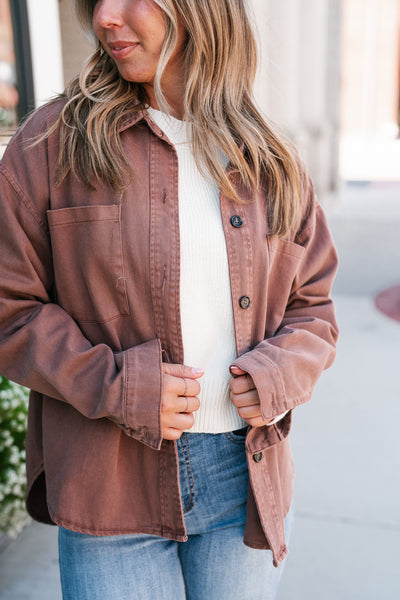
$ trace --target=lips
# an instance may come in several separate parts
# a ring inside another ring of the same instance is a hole
[[[116,41],[106,43],[109,47],[114,58],[118,59],[122,59],[126,57],[130,54],[132,50],[138,46],[138,42],[133,42],[123,41],[118,40]]]

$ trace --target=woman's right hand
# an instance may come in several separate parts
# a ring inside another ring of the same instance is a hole
[[[199,409],[200,403],[197,397],[200,391],[200,383],[196,380],[204,374],[204,369],[199,369],[177,364],[162,363],[163,379],[161,406],[161,425],[163,438],[169,440],[175,440],[179,439],[183,431],[192,427],[194,423],[193,412]]]

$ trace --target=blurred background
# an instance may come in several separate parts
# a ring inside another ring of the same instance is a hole
[[[295,410],[292,443],[296,467],[295,498],[297,518],[279,600],[348,600],[392,600],[400,598],[398,537],[400,530],[400,456],[397,430],[400,416],[400,233],[400,0],[249,0],[257,27],[262,58],[256,84],[256,97],[263,111],[298,143],[315,183],[319,200],[326,210],[340,258],[340,267],[333,290],[341,332],[336,364],[321,378],[311,403]],[[73,12],[73,0],[0,0],[0,154],[13,131],[27,113],[55,94],[61,92],[91,51],[91,43],[81,31]],[[5,519],[1,519],[5,474],[10,478],[14,468],[0,436],[0,549],[0,599],[59,599],[55,528],[32,524],[11,541]],[[0,408],[10,402],[10,393],[0,396]]]

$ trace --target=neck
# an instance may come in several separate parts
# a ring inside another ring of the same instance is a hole
[[[171,103],[171,102],[167,97],[167,101],[170,108],[170,114],[177,119],[182,120],[184,119],[184,114],[183,103],[182,101],[178,107],[178,103]],[[161,110],[155,98],[149,98],[149,103],[151,107],[157,110]]]
[[[163,76],[162,85],[164,95],[170,108],[171,115],[178,119],[183,120],[184,116],[184,85],[177,77],[171,78],[164,78]],[[155,94],[154,86],[150,84],[143,84],[149,99],[149,103],[151,107],[160,110]]]

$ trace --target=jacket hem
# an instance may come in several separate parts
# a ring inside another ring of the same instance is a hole
[[[286,544],[278,555],[273,555],[273,566],[278,567],[281,562],[285,559],[289,552]],[[252,543],[245,539],[243,540],[244,544],[249,547],[254,549],[263,550],[271,550],[272,551],[268,544],[269,543]]]
[[[66,519],[57,517],[49,508],[49,512],[53,522],[56,525],[75,532],[96,536],[130,535],[139,534],[146,534],[153,535],[181,542],[187,541],[187,535],[183,533],[177,533],[169,528],[140,526],[125,528],[127,529],[115,528],[107,528],[95,529],[74,523]]]
[[[35,495],[35,486],[40,483],[40,478],[45,476],[44,466],[42,465],[36,468],[30,476],[28,480],[25,495],[25,505],[28,515],[35,521],[48,525],[54,525],[54,524],[48,510],[47,504],[40,507],[45,509],[41,511],[39,506],[32,499],[32,494]],[[38,506],[37,510],[34,506]]]

